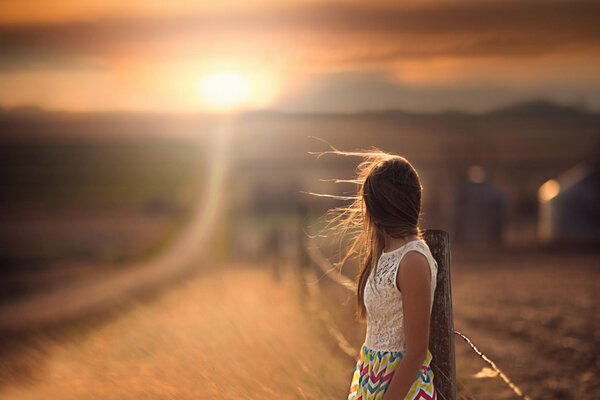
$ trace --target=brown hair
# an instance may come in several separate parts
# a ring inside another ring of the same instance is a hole
[[[333,154],[345,156],[355,156],[362,159],[356,169],[356,178],[352,180],[339,180],[335,182],[351,182],[358,185],[357,196],[339,197],[345,200],[352,200],[350,205],[329,210],[327,228],[332,229],[342,237],[351,237],[350,243],[338,264],[341,268],[351,258],[355,257],[359,258],[360,268],[356,278],[356,315],[358,319],[364,320],[366,313],[364,302],[364,290],[371,271],[376,268],[377,262],[383,250],[385,234],[397,238],[403,238],[412,235],[422,238],[422,232],[418,225],[421,215],[421,198],[422,188],[417,171],[407,159],[401,156],[384,152],[377,149],[355,152],[344,152],[331,147],[334,150],[315,154]]]

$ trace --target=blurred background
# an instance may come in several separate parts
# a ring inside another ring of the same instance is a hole
[[[0,2],[0,397],[8,399],[134,398],[169,399],[345,398],[355,364],[307,303],[305,286],[297,268],[306,263],[306,246],[317,247],[334,263],[341,244],[330,238],[308,238],[322,227],[324,212],[345,202],[306,193],[349,195],[357,188],[331,180],[352,178],[358,160],[329,155],[317,158],[309,152],[376,148],[406,156],[419,171],[424,188],[422,228],[447,230],[451,239],[455,326],[473,339],[532,399],[598,399],[598,261],[600,232],[600,5],[591,1],[523,0],[447,0],[362,2],[309,0],[199,3],[194,1],[67,1],[9,0]],[[352,347],[358,348],[364,338],[364,325],[354,320],[352,295],[322,275],[313,284],[320,289],[319,306]],[[457,343],[459,398],[511,399],[519,397],[481,369],[485,366],[467,347]],[[357,266],[351,263],[342,273],[353,279]]]

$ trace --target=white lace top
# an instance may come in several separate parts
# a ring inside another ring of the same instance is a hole
[[[405,351],[405,342],[403,306],[402,295],[396,285],[396,279],[401,259],[410,251],[417,251],[425,255],[429,263],[432,279],[431,296],[433,304],[433,295],[435,290],[438,265],[433,257],[427,244],[423,239],[417,239],[406,243],[397,249],[389,252],[383,252],[378,261],[376,277],[373,270],[368,278],[364,293],[364,301],[367,312],[367,328],[365,346],[371,349],[379,351]]]

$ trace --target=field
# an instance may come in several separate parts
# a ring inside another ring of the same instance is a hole
[[[102,275],[135,261],[153,256],[167,245],[185,221],[198,190],[197,181],[203,170],[198,146],[174,140],[146,142],[122,140],[98,141],[62,141],[28,142],[14,139],[0,142],[0,181],[3,189],[0,195],[0,303],[10,301],[32,292],[64,284],[69,280]]]
[[[82,398],[147,399],[249,399],[270,398],[293,399],[341,399],[346,393],[354,361],[339,350],[323,325],[307,308],[293,265],[281,269],[282,280],[275,279],[268,265],[238,265],[211,263],[202,266],[197,274],[180,284],[142,301],[136,301],[121,309],[59,328],[3,340],[0,370],[0,391],[7,400],[38,399],[42,394],[58,400]],[[454,259],[454,299],[456,328],[467,334],[531,399],[596,399],[600,393],[600,387],[595,379],[598,363],[595,347],[598,335],[595,295],[598,289],[596,255],[518,253],[461,257],[459,252]],[[457,356],[460,398],[491,399],[517,398],[497,379],[478,379],[471,377],[486,365],[462,343],[457,340]],[[358,346],[363,338],[362,328],[349,317],[352,303],[341,306],[334,286],[324,277],[320,282],[328,300],[327,305],[345,336]]]
[[[561,253],[555,250],[546,252],[525,250],[501,253],[493,252],[474,254],[465,249],[456,249],[453,254],[453,290],[455,329],[469,336],[480,350],[489,357],[532,399],[596,399],[600,394],[600,386],[597,380],[598,363],[597,344],[599,333],[597,293],[600,287],[597,277],[599,265],[597,254]],[[456,346],[460,398],[508,399],[517,398],[498,378],[473,378],[475,374],[487,365],[457,336]],[[365,328],[352,321],[353,301],[345,291],[332,281],[323,277],[319,281],[325,295],[325,305],[337,325],[354,346],[361,346]]]
[[[3,340],[0,368],[0,396],[10,400],[47,398],[58,399],[262,399],[266,398],[299,399],[338,398],[348,374],[348,363],[337,355],[334,347],[319,335],[319,328],[302,309],[294,282],[289,273],[281,284],[274,281],[268,269],[256,266],[212,265],[189,281],[149,301],[130,303],[126,311],[96,318],[48,333],[33,333],[27,338],[22,337]]]
[[[454,281],[456,327],[468,335],[527,393],[534,399],[595,399],[600,395],[597,345],[600,333],[598,310],[598,255],[552,254],[508,254],[488,262],[471,260],[457,266]],[[490,393],[485,398],[512,398],[506,390],[500,391],[499,379],[494,382],[469,378],[484,364],[473,356],[464,343],[457,343],[459,376],[473,393]]]

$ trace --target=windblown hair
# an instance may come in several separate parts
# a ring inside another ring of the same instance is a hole
[[[374,149],[356,152],[346,152],[331,148],[334,150],[315,154],[321,155],[328,154],[356,157],[362,159],[356,169],[356,178],[352,180],[336,180],[336,182],[356,183],[358,190],[356,196],[330,196],[352,202],[348,205],[331,209],[327,214],[327,229],[332,230],[342,238],[350,238],[349,245],[340,255],[338,267],[342,268],[351,258],[358,258],[360,267],[356,279],[356,315],[359,320],[364,320],[366,316],[364,301],[364,292],[367,280],[372,270],[376,268],[378,260],[384,248],[384,234],[397,238],[404,238],[413,234],[422,239],[423,233],[418,225],[421,215],[421,198],[422,188],[417,171],[406,158]]]

